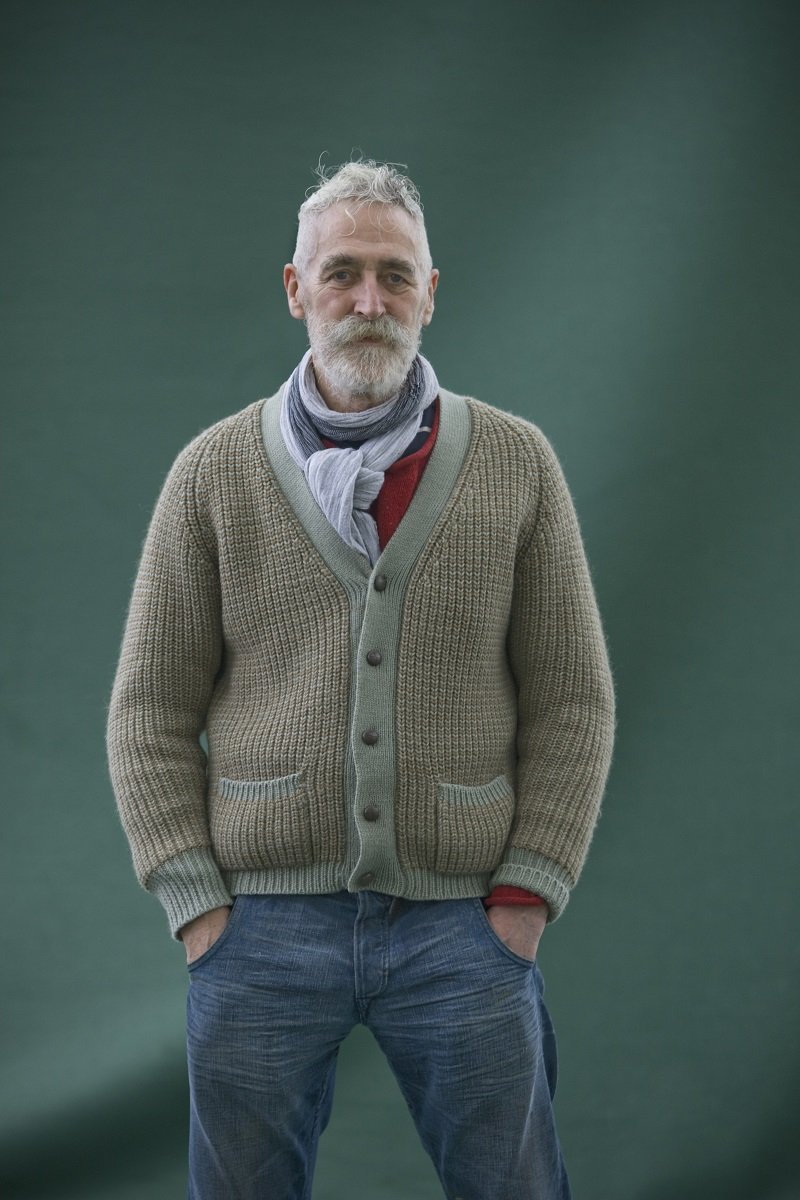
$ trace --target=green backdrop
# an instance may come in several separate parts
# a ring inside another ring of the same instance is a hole
[[[552,439],[576,496],[619,688],[620,741],[589,865],[564,918],[547,932],[540,957],[562,1052],[557,1112],[577,1200],[791,1200],[798,1197],[797,680],[798,170],[798,4],[765,0],[681,3],[557,0],[408,0],[401,5],[185,0],[13,0],[2,5],[4,438],[3,891],[1,1195],[10,1199],[166,1200],[183,1195],[186,1115],[183,1045],[184,964],[157,905],[135,886],[103,759],[105,710],[138,551],[159,486],[176,452],[204,426],[277,389],[303,351],[303,329],[287,314],[279,274],[292,249],[295,214],[321,152],[337,164],[354,150],[406,164],[423,193],[434,259],[442,273],[436,316],[423,344],[443,383],[535,420]],[[430,1200],[441,1195],[392,1078],[368,1035],[356,1031],[344,1050],[333,1120],[323,1141],[314,1200]]]

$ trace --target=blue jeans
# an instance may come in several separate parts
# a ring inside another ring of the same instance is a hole
[[[555,1128],[552,1103],[556,1077],[556,1037],[542,999],[543,982],[537,966],[508,949],[491,928],[481,900],[409,901],[366,891],[313,896],[273,895],[237,897],[224,933],[189,969],[188,1052],[191,1098],[189,1200],[309,1200],[319,1137],[330,1116],[338,1046],[357,1022],[369,1027],[386,1056],[449,1200],[568,1200],[570,1193]],[[353,1180],[354,1191],[369,1191],[363,1180]]]

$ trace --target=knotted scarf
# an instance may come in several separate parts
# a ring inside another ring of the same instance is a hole
[[[375,564],[380,553],[377,523],[368,510],[382,488],[386,469],[397,460],[418,432],[424,411],[436,397],[439,387],[432,365],[418,353],[398,395],[379,405],[360,412],[338,412],[327,407],[318,390],[309,349],[283,388],[280,417],[280,428],[289,453],[302,470],[315,501],[344,541]],[[321,438],[358,444],[326,449]]]

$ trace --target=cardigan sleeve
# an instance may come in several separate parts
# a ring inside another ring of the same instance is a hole
[[[516,813],[502,862],[492,876],[491,887],[506,884],[525,888],[542,896],[549,905],[551,921],[561,914],[583,865],[599,811],[611,759],[615,720],[613,685],[602,628],[574,506],[556,456],[546,440],[539,433],[538,458],[539,495],[535,520],[518,556],[507,643],[509,661],[518,691]]]
[[[137,877],[165,906],[173,935],[190,919],[209,909],[232,902],[212,854],[206,812],[206,755],[199,741],[222,653],[220,586],[214,553],[200,538],[193,489],[198,447],[195,442],[179,456],[162,490],[147,534],[130,605],[109,711],[107,738],[110,771],[122,823],[129,841]]]

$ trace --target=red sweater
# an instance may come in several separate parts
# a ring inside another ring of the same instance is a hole
[[[434,418],[430,434],[422,446],[412,453],[400,458],[388,467],[381,490],[370,508],[370,512],[376,521],[380,548],[383,549],[397,528],[413,496],[435,443],[439,425],[439,401],[437,397]],[[506,905],[540,905],[545,903],[541,897],[521,888],[504,885],[495,888],[484,900],[485,905],[501,904]],[[337,444],[323,438],[323,444],[329,448]]]

